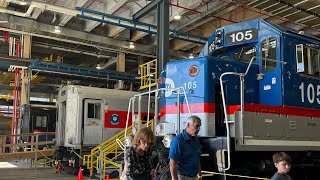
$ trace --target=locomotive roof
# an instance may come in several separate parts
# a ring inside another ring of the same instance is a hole
[[[304,33],[305,34],[300,34],[299,31],[292,29],[289,28],[278,24],[273,24],[275,23],[268,22],[262,19],[260,19],[258,20],[262,22],[262,23],[269,24],[267,25],[272,26],[283,33],[288,34],[299,36],[304,37],[302,36],[306,37],[319,41],[320,41],[320,38],[317,37],[313,35]]]
[[[119,99],[128,99],[132,97],[137,94],[138,94],[138,92],[122,90],[113,89],[109,89],[94,87],[90,87],[75,85],[67,85],[63,87],[59,90],[61,91],[65,90],[70,89],[73,87],[77,90],[75,92],[78,94],[93,94],[97,95],[110,96],[115,97]]]

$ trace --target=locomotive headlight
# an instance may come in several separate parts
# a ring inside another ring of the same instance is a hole
[[[131,136],[127,136],[125,139],[124,144],[126,147],[132,147],[132,137]]]
[[[223,32],[222,31],[221,29],[220,29],[216,31],[216,37],[222,37]]]
[[[222,42],[221,38],[220,40],[219,38],[216,42],[217,44],[221,44]]]
[[[164,136],[164,137],[162,141],[164,145],[166,148],[170,148],[171,141],[173,140],[174,136],[172,135],[168,135]]]
[[[216,45],[222,45],[223,41],[223,29],[218,29],[216,32],[216,36],[215,41]]]
[[[200,71],[198,66],[197,65],[193,65],[189,68],[189,72],[190,76],[194,77],[195,76],[199,74],[199,70]]]

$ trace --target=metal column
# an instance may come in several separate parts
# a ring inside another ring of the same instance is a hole
[[[168,0],[155,0],[151,2],[147,5],[147,6],[143,8],[135,14],[133,16],[133,20],[138,20],[144,16],[157,7],[157,77],[160,77],[161,72],[162,72],[165,65],[168,62],[169,58],[169,4]]]
[[[169,4],[168,0],[163,0],[158,3],[157,12],[157,26],[158,30],[157,47],[157,66],[158,70],[157,73],[157,77],[160,77],[161,72],[162,72],[165,65],[168,62],[169,58]]]

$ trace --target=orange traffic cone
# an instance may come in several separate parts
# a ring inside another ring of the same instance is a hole
[[[109,175],[107,175],[105,180],[110,180],[110,179]]]
[[[81,166],[79,169],[78,176],[76,180],[84,180],[83,177],[82,170]]]

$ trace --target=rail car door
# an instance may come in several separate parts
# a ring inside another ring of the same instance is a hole
[[[259,82],[260,94],[260,103],[266,105],[278,106],[282,105],[282,92],[281,88],[282,86],[281,73],[282,65],[280,62],[281,53],[280,55],[280,36],[275,34],[270,35],[272,36],[265,36],[261,38],[260,49],[260,57],[268,59],[260,59],[261,67],[260,74],[263,74],[263,79]]]
[[[102,100],[89,99],[85,99],[84,102],[84,108],[83,137],[83,145],[96,145],[101,143],[103,139],[103,133],[104,113],[104,104]]]

